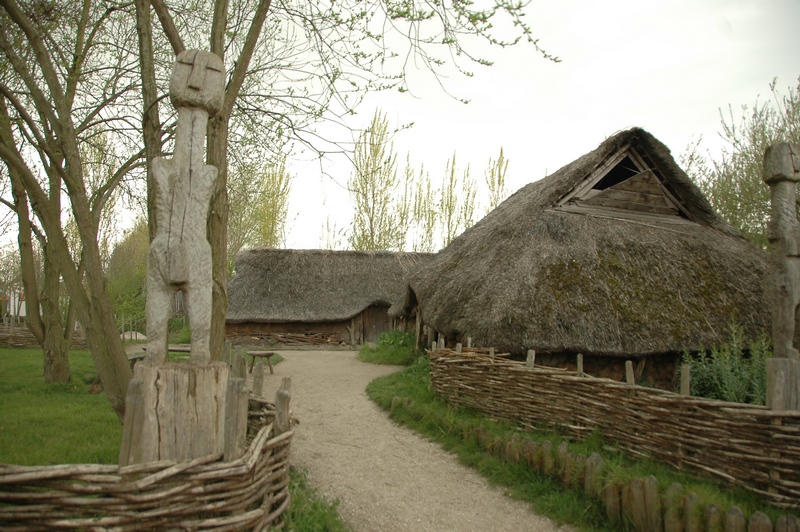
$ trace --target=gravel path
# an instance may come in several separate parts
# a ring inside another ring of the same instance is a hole
[[[455,456],[412,432],[393,423],[366,395],[365,386],[375,378],[399,370],[398,366],[379,366],[358,362],[353,351],[280,351],[285,360],[275,367],[275,374],[266,378],[265,395],[273,398],[283,376],[292,378],[292,414],[301,421],[296,427],[292,448],[292,462],[308,471],[309,480],[327,500],[340,500],[339,511],[347,525],[355,531],[548,531],[561,530],[552,521],[531,512],[526,504],[504,496],[502,490],[491,486],[475,472],[459,464]]]

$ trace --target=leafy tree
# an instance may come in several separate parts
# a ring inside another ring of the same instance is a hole
[[[145,219],[141,218],[135,221],[134,226],[116,246],[111,254],[107,271],[109,296],[114,313],[119,317],[124,316],[132,318],[137,322],[143,322],[145,318],[146,280],[146,262],[149,246],[148,224]]]
[[[522,3],[499,3],[484,10],[467,3],[414,2],[365,4],[354,0],[339,2],[273,2],[269,0],[219,0],[202,2],[175,0],[168,9],[163,0],[134,0],[133,4],[111,0],[28,2],[0,0],[0,155],[17,187],[13,194],[19,218],[34,222],[27,236],[21,230],[20,249],[29,245],[31,231],[42,239],[46,279],[63,279],[113,408],[122,417],[126,387],[131,375],[120,339],[106,333],[115,329],[103,271],[104,253],[100,241],[102,213],[127,178],[169,149],[175,116],[164,98],[174,55],[187,46],[210,49],[226,62],[227,82],[222,112],[208,124],[207,162],[219,168],[207,224],[213,264],[212,354],[222,351],[226,306],[228,195],[228,156],[237,149],[237,142],[258,131],[264,141],[281,147],[287,137],[310,146],[316,138],[308,127],[327,113],[339,117],[351,112],[368,91],[384,89],[408,90],[405,76],[407,65],[423,65],[440,77],[452,65],[468,75],[467,64],[489,64],[464,45],[478,40],[501,46],[527,41],[546,58],[525,22]],[[80,147],[105,132],[117,156],[116,167],[94,188]],[[81,241],[79,252],[71,247],[62,222],[62,195]],[[516,32],[504,41],[493,27],[498,22]],[[155,10],[163,31],[153,32],[151,11]]]
[[[210,50],[224,59],[229,77],[222,113],[209,123],[208,163],[218,167],[218,176],[210,210],[208,236],[212,249],[214,291],[211,348],[212,354],[221,351],[224,334],[227,266],[226,251],[228,211],[227,182],[228,141],[248,130],[245,124],[254,124],[279,136],[285,134],[306,145],[313,145],[313,133],[304,128],[330,111],[336,117],[352,112],[368,91],[389,89],[408,90],[406,75],[408,66],[429,68],[440,80],[453,68],[469,76],[469,64],[490,65],[488,61],[475,54],[471,47],[480,41],[501,47],[526,42],[546,58],[558,61],[540,48],[525,20],[523,3],[498,2],[483,9],[465,2],[382,2],[364,3],[357,0],[311,2],[258,0],[217,0],[212,3],[191,3],[191,8],[175,2],[171,11],[180,14],[175,23],[162,1],[152,2],[175,54],[183,48],[182,34],[198,39],[203,35],[210,35]],[[148,159],[158,155],[161,126],[154,108],[158,105],[156,77],[159,47],[154,42],[146,0],[136,0],[137,22],[142,60],[144,125]],[[509,28],[509,38],[503,39],[496,27]]]
[[[438,225],[439,211],[436,200],[437,192],[433,187],[429,175],[423,167],[418,174],[417,186],[414,198],[413,217],[413,223],[416,229],[412,246],[412,250],[416,252],[434,252],[438,250],[436,230]]]
[[[509,161],[505,158],[503,149],[501,146],[497,160],[490,158],[485,174],[485,180],[489,193],[489,201],[486,210],[487,213],[495,209],[501,202],[505,200],[508,194],[506,183],[506,179]]]
[[[99,374],[112,405],[121,419],[130,370],[120,338],[105,333],[116,328],[107,295],[99,237],[102,214],[122,178],[137,165],[139,159],[137,133],[130,127],[136,116],[130,100],[136,79],[133,33],[124,4],[108,2],[39,2],[20,4],[15,0],[1,0],[0,7],[0,156],[7,168],[12,187],[14,208],[20,225],[19,242],[23,274],[30,271],[32,233],[39,239],[44,259],[44,279],[41,295],[31,275],[24,279],[29,326],[44,344],[46,379],[49,361],[56,363],[56,379],[68,379],[65,349],[72,327],[60,321],[59,298],[62,279],[78,316]],[[81,148],[113,130],[114,147],[124,154],[109,180],[100,183],[93,182]],[[62,190],[68,194],[68,209],[80,239],[80,250],[71,247],[62,220]]]
[[[337,227],[336,222],[331,223],[330,217],[327,217],[323,228],[323,233],[320,239],[320,246],[322,249],[333,250],[342,249],[345,247],[346,233],[346,228]]]
[[[403,231],[406,225],[403,218],[407,219],[407,210],[397,208],[407,202],[405,195],[409,187],[402,184],[397,167],[397,159],[390,141],[389,125],[385,114],[377,109],[369,126],[359,137],[355,145],[353,160],[353,170],[347,185],[354,203],[354,215],[348,239],[351,249],[362,250],[401,250],[406,237]]]
[[[250,160],[235,165],[229,185],[229,196],[231,200],[228,228],[228,258],[229,276],[233,273],[235,255],[242,249],[248,247],[264,246],[276,248],[282,246],[285,240],[285,230],[292,177],[286,170],[286,156],[282,155],[277,161],[265,164]]]
[[[722,129],[720,135],[726,142],[719,157],[713,158],[702,152],[700,139],[693,143],[679,157],[679,161],[690,177],[694,179],[722,218],[737,228],[750,240],[763,247],[767,245],[766,229],[769,218],[770,204],[769,187],[762,182],[763,157],[765,150],[773,143],[784,141],[800,144],[800,79],[796,88],[790,87],[785,95],[778,90],[776,79],[769,86],[772,100],[761,102],[757,99],[752,106],[743,105],[738,116],[730,105],[726,113],[720,112]]]
[[[443,247],[447,246],[455,238],[475,223],[474,216],[477,191],[477,184],[470,176],[470,169],[469,164],[459,176],[458,170],[456,152],[451,159],[447,160],[445,172],[445,178],[440,191],[439,214],[440,229],[443,240]]]

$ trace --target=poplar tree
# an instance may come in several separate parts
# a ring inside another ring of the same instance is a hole
[[[350,247],[357,250],[399,250],[406,235],[401,236],[402,226],[401,213],[398,208],[404,199],[398,197],[401,190],[406,191],[405,187],[401,189],[401,180],[398,174],[397,159],[390,137],[389,125],[385,113],[376,109],[369,127],[359,135],[355,145],[353,156],[353,169],[347,185],[354,205],[354,213],[348,240]]]

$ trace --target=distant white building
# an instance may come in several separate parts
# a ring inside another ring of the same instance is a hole
[[[4,307],[3,308],[3,316],[26,317],[26,305],[23,291],[12,290],[2,295]]]

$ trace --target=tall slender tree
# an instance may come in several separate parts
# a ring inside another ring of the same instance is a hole
[[[506,182],[509,161],[505,158],[502,146],[497,159],[490,158],[485,174],[485,182],[489,191],[488,202],[486,209],[487,213],[495,209],[506,198],[508,194]]]
[[[354,206],[354,215],[348,239],[351,247],[358,250],[398,250],[401,239],[397,213],[397,198],[401,183],[398,173],[397,160],[390,138],[389,124],[385,114],[377,109],[369,126],[359,137],[354,148],[353,167],[348,186]]]

